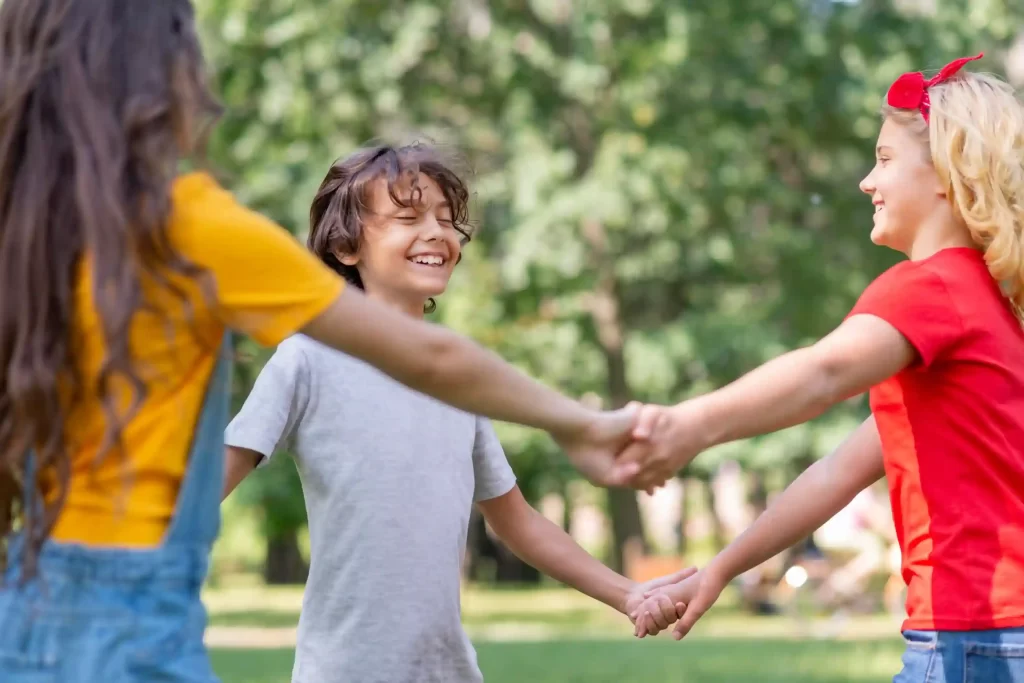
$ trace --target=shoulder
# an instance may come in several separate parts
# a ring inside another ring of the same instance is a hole
[[[316,342],[300,334],[295,334],[284,339],[277,347],[274,355],[284,359],[295,361],[305,361],[310,348]]]
[[[948,294],[953,297],[974,296],[980,293],[998,293],[998,287],[992,278],[982,253],[974,249],[963,248],[946,250],[921,263],[922,270],[942,282]]]
[[[289,358],[296,359],[315,376],[326,375],[331,376],[331,381],[353,381],[355,385],[366,385],[373,384],[376,377],[387,377],[381,371],[359,359],[320,342],[301,333],[297,333],[289,337],[279,345],[278,350]]]
[[[977,281],[976,273],[960,259],[941,253],[930,258],[919,261],[903,261],[887,269],[867,286],[858,301],[857,309],[878,308],[883,310],[914,309],[945,309],[959,313],[956,303],[957,295],[963,296],[965,281]]]
[[[944,292],[946,286],[933,264],[928,261],[903,261],[890,267],[871,282],[865,290],[865,294],[878,294],[882,293],[898,295],[902,289],[909,287],[918,288],[934,289],[938,292]]]
[[[240,203],[233,194],[225,189],[208,173],[196,172],[180,176],[173,184],[171,192],[171,208],[170,233],[184,248],[213,244],[227,240],[237,252],[246,249],[247,243],[236,241],[243,237],[260,242],[293,241],[290,234],[271,220]]]
[[[208,172],[191,172],[180,176],[173,182],[171,190],[172,209],[174,217],[185,218],[193,218],[201,211],[214,208],[247,210],[235,198],[232,193],[223,188]]]

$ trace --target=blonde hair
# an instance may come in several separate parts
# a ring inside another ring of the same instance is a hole
[[[954,215],[966,225],[974,241],[982,250],[991,275],[1000,284],[1019,318],[1024,320],[1024,106],[1010,85],[993,76],[962,71],[958,76],[928,89],[931,105],[928,123],[917,110],[895,109],[886,104],[882,110],[883,117],[910,128],[927,145],[932,163],[946,189]]]

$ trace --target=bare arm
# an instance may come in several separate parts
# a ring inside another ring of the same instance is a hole
[[[607,414],[593,411],[528,377],[477,344],[440,326],[416,320],[399,312],[372,302],[354,288],[348,287],[331,306],[302,330],[304,334],[368,362],[407,386],[432,396],[463,410],[484,416],[543,429],[551,433],[576,467],[593,482],[606,486],[622,484],[629,473],[615,470],[615,458],[630,441],[635,412],[631,408]]]
[[[726,387],[668,408],[654,406],[644,407],[633,434],[639,441],[627,448],[617,463],[619,468],[634,467],[638,473],[626,479],[632,487],[646,490],[661,485],[706,449],[716,445],[771,432],[804,422],[818,416],[836,403],[861,393],[910,365],[916,358],[915,348],[891,325],[875,315],[858,315],[850,318],[833,332],[813,346],[788,353],[764,364]]]
[[[244,478],[257,466],[263,455],[255,451],[231,446],[226,446],[225,461],[224,486],[222,496],[222,501],[227,498]]]
[[[874,419],[870,418],[859,427],[829,456],[811,466],[786,489],[751,526],[731,543],[694,577],[651,594],[647,601],[636,608],[636,635],[655,634],[679,617],[674,632],[674,638],[682,638],[714,603],[732,579],[766,561],[806,537],[850,503],[859,492],[880,478],[884,473],[881,443]],[[679,611],[678,604],[685,604],[684,611]]]
[[[525,501],[519,488],[515,486],[509,493],[478,504],[484,517],[502,541],[521,559],[545,574],[576,589],[585,594],[625,614],[625,599],[635,585],[632,581],[618,574],[583,550],[568,534],[538,512]]]
[[[466,338],[437,325],[416,320],[399,312],[372,302],[354,288],[345,289],[336,302],[304,329],[303,333],[322,342],[366,361],[407,385],[466,411],[500,420],[532,426],[555,433],[580,431],[593,419],[592,411],[531,379],[502,360],[498,356]]]
[[[890,324],[875,316],[861,315],[852,317],[815,345],[786,354],[766,363],[733,383],[700,399],[709,430],[710,446],[771,432],[805,422],[818,416],[837,403],[862,393],[910,365],[917,356],[913,346]]]
[[[709,565],[707,570],[727,582],[792,546],[809,535],[849,504],[858,493],[882,477],[884,473],[881,442],[873,416],[865,421],[830,455],[812,465],[786,489],[750,527],[723,550]]]

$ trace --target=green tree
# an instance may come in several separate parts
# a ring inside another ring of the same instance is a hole
[[[817,338],[840,321],[865,283],[895,258],[867,242],[870,209],[856,186],[870,165],[881,94],[901,70],[940,66],[954,56],[986,46],[997,61],[1024,21],[1024,10],[1005,0],[941,3],[808,0],[666,3],[645,0],[512,0],[498,4],[474,0],[206,0],[199,4],[218,81],[229,111],[211,146],[211,156],[242,198],[302,234],[309,200],[330,161],[370,138],[419,131],[465,149],[476,168],[477,214],[484,228],[440,303],[439,319],[476,337],[545,381],[577,396],[592,394],[615,406],[634,398],[666,403],[720,385],[773,355]],[[721,449],[697,459],[694,471],[709,471],[722,457],[738,457],[751,467],[771,470],[812,450],[819,453],[864,406],[855,402],[813,425]],[[559,484],[560,473],[545,477],[551,447],[509,436],[505,448],[534,493]],[[633,492],[608,492],[614,538],[612,564],[620,567],[623,543],[644,533]]]

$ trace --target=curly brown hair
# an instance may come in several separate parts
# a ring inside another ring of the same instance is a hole
[[[121,430],[145,398],[145,388],[133,365],[128,332],[135,313],[145,306],[140,283],[153,280],[184,297],[182,289],[171,284],[173,276],[198,277],[202,272],[172,248],[167,231],[171,207],[170,190],[180,158],[195,152],[220,109],[207,86],[203,57],[194,26],[194,13],[190,0],[4,0],[0,6],[0,91],[4,92],[0,127],[0,538],[7,539],[17,518],[26,537],[23,578],[34,575],[38,554],[64,506],[71,470],[64,425],[69,409],[86,389],[73,364],[73,292],[84,257],[93,276],[93,295],[107,351],[96,386],[108,417],[100,458],[121,442]],[[117,410],[112,392],[114,385],[131,386],[133,403],[127,413]],[[28,452],[32,451],[34,477],[25,477]]]
[[[368,213],[369,190],[372,183],[381,178],[386,180],[389,195],[396,205],[403,207],[417,207],[422,192],[414,180],[422,173],[436,182],[451,209],[453,226],[460,233],[462,244],[469,243],[474,231],[469,218],[469,191],[460,174],[453,169],[461,165],[456,155],[446,155],[436,146],[421,141],[402,146],[382,145],[368,146],[333,164],[324,179],[311,206],[308,248],[327,265],[356,287],[365,289],[356,267],[343,264],[336,254],[356,254],[362,244],[364,224]],[[432,312],[436,306],[432,298],[427,304],[426,313]]]

